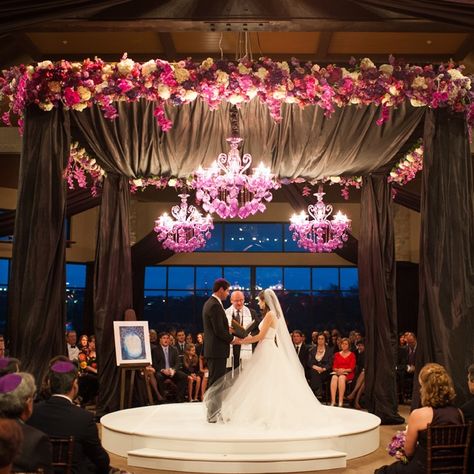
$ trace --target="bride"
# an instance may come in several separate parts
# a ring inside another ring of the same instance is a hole
[[[267,289],[259,294],[258,301],[264,317],[259,326],[259,335],[247,337],[239,342],[245,344],[258,342],[255,352],[243,371],[231,380],[228,375],[218,381],[206,392],[204,402],[208,406],[215,396],[223,399],[219,419],[224,423],[246,426],[250,425],[273,429],[303,428],[323,424],[328,425],[330,417],[325,406],[321,405],[311,390],[305,378],[303,369],[292,343],[278,299],[273,290]]]

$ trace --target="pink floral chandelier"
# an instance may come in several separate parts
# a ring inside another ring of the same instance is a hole
[[[203,247],[211,235],[210,232],[214,227],[212,217],[209,215],[203,216],[196,207],[188,204],[187,200],[189,195],[185,193],[178,195],[181,199],[181,203],[172,207],[171,211],[172,217],[165,213],[155,222],[155,230],[158,240],[162,242],[162,246],[175,252],[192,252],[199,248]]]
[[[325,194],[320,187],[318,192],[313,194],[317,197],[317,202],[308,206],[308,215],[303,211],[299,214],[293,215],[290,220],[291,223],[289,228],[293,233],[293,240],[296,241],[298,246],[309,251],[318,253],[331,252],[338,248],[341,248],[348,239],[348,232],[351,226],[351,220],[339,211],[332,219],[328,219],[332,213],[333,209],[332,205],[323,203],[323,197]]]
[[[238,148],[242,141],[241,137],[233,136],[227,139],[230,145],[229,154],[221,153],[209,168],[205,169],[201,167],[196,171],[193,185],[196,190],[196,198],[207,212],[215,213],[223,219],[239,217],[243,219],[258,212],[264,212],[266,207],[263,201],[271,201],[272,197],[271,190],[279,188],[280,183],[266,166],[262,163],[253,170],[252,174],[247,174],[252,162],[251,154],[245,154],[241,157]]]

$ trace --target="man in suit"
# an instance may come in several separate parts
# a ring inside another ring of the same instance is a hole
[[[304,342],[303,334],[301,330],[294,330],[292,333],[292,340],[299,359],[304,369],[306,378],[309,379],[309,373],[308,364],[309,352],[308,348]]]
[[[186,335],[184,330],[183,329],[179,329],[176,333],[176,341],[174,347],[177,349],[179,358],[178,367],[181,370],[183,367],[184,363],[184,359],[186,344]]]
[[[101,444],[93,414],[73,404],[78,392],[78,374],[76,366],[68,361],[58,361],[51,365],[47,376],[49,381],[52,396],[47,400],[36,405],[33,415],[28,421],[29,425],[42,430],[51,437],[68,437],[73,436],[75,440],[73,453],[72,470],[73,474],[108,474],[110,468],[108,455]]]
[[[19,372],[5,375],[0,380],[0,417],[8,418],[16,421],[23,434],[23,440],[21,444],[20,449],[13,462],[13,471],[30,472],[35,472],[42,469],[46,474],[53,473],[52,462],[52,447],[48,436],[43,432],[31,426],[25,424],[32,414],[33,408],[33,401],[36,390],[35,380],[31,374]]]
[[[78,360],[80,350],[79,349],[77,345],[77,335],[76,331],[72,330],[66,333],[67,351],[67,355],[70,361]]]
[[[204,305],[202,314],[204,331],[204,356],[207,361],[209,372],[208,386],[209,388],[224,377],[226,370],[226,361],[229,354],[229,344],[233,343],[237,343],[237,339],[229,331],[229,326],[225,311],[222,302],[228,298],[230,285],[228,281],[224,279],[218,279],[214,282],[213,289],[213,293]],[[215,387],[216,395],[209,398],[207,406],[207,418],[209,423],[215,423],[218,417],[221,405],[221,394],[220,389]]]
[[[239,291],[233,291],[230,298],[231,302],[231,306],[226,309],[226,314],[230,328],[232,319],[235,319],[241,326],[246,327],[253,322],[257,320],[257,313],[252,309],[245,306],[245,297],[243,292]],[[241,361],[244,366],[246,360],[250,359],[256,344],[235,344],[232,346],[233,364],[234,369],[238,369]],[[258,327],[249,333],[254,336],[259,332]]]
[[[152,364],[155,371],[155,376],[157,380],[159,392],[162,394],[166,393],[165,381],[170,380],[177,386],[177,402],[183,402],[184,400],[187,382],[187,375],[179,369],[179,357],[177,349],[170,345],[170,334],[166,332],[159,333],[159,344],[152,348]]]

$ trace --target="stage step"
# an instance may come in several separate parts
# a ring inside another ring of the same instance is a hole
[[[140,467],[164,470],[201,473],[271,473],[304,472],[327,469],[346,468],[346,453],[329,449],[325,450],[298,452],[235,454],[201,453],[191,453],[159,450],[148,448],[140,448],[128,452],[128,466]]]

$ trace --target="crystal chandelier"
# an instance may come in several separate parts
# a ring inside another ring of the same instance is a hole
[[[196,171],[193,185],[196,190],[196,197],[206,211],[218,214],[222,219],[238,217],[243,219],[258,212],[262,212],[267,208],[262,201],[270,201],[272,197],[271,189],[278,189],[280,185],[271,172],[269,168],[261,164],[253,170],[251,175],[247,174],[252,162],[251,154],[245,154],[241,157],[238,148],[243,139],[233,136],[226,140],[230,145],[229,154],[221,153],[209,168],[205,169],[201,167]]]
[[[317,202],[308,206],[308,215],[303,211],[299,214],[294,214],[290,220],[291,223],[289,228],[293,233],[293,240],[296,241],[298,246],[311,252],[331,252],[338,248],[341,248],[347,240],[351,224],[351,220],[339,211],[331,220],[329,218],[332,213],[333,209],[332,205],[323,203],[323,197],[325,194],[321,186],[316,194]]]
[[[172,217],[165,213],[156,220],[154,229],[157,234],[158,241],[162,241],[163,248],[169,249],[175,252],[192,252],[197,249],[203,247],[211,235],[209,230],[213,229],[213,221],[210,215],[203,216],[195,207],[187,204],[188,194],[183,193],[178,196],[181,198],[181,203],[172,207],[171,211]]]

